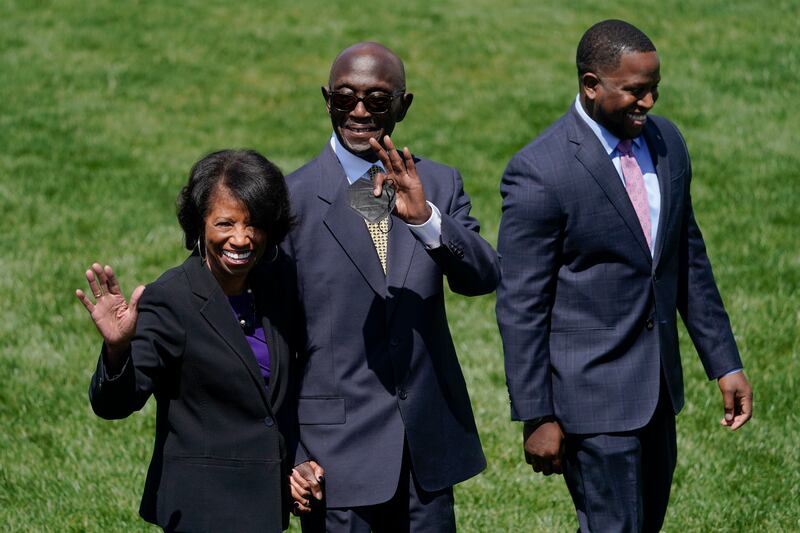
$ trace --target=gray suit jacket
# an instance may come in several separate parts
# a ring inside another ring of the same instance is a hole
[[[416,477],[424,489],[431,491],[448,487],[481,472],[485,464],[464,379],[451,338],[445,313],[443,277],[447,277],[451,290],[464,295],[492,293],[500,279],[496,252],[479,235],[479,223],[469,215],[471,206],[457,170],[428,160],[414,158],[428,199],[442,211],[442,247],[428,252],[399,218],[391,217],[386,276],[383,272],[363,218],[348,206],[346,176],[332,149],[328,145],[318,157],[286,178],[298,223],[285,243],[288,254],[296,260],[298,290],[304,314],[306,339],[298,407],[301,439],[310,454],[325,468],[326,497],[328,507],[350,507],[376,504],[389,500],[397,488],[405,440]],[[306,458],[299,452],[296,461]]]
[[[503,212],[498,245],[504,279],[498,291],[497,315],[503,342],[513,419],[526,420],[554,414],[568,433],[618,432],[640,428],[649,421],[658,400],[660,376],[663,372],[675,412],[682,408],[684,400],[675,311],[680,313],[710,379],[742,366],[730,325],[713,277],[704,242],[693,213],[690,194],[691,166],[685,143],[675,125],[663,118],[651,115],[643,132],[656,167],[662,202],[655,253],[653,257],[623,185],[611,161],[592,131],[573,109],[512,158],[502,179]]]

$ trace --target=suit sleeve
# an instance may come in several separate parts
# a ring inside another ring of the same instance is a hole
[[[311,455],[303,443],[300,437],[299,426],[297,414],[298,404],[298,388],[300,376],[297,367],[297,361],[294,349],[292,349],[292,361],[288,383],[287,395],[280,410],[277,414],[280,428],[285,440],[287,451],[287,460],[294,466],[312,459]]]
[[[470,215],[471,202],[463,187],[463,181],[457,170],[452,169],[453,189],[454,193],[448,206],[438,206],[442,216],[441,233],[442,246],[427,251],[439,266],[446,277],[450,288],[456,293],[468,296],[487,294],[495,290],[500,279],[500,268],[496,252],[479,234],[480,226],[477,220]]]
[[[90,402],[95,414],[106,419],[121,419],[142,408],[151,394],[155,392],[165,373],[175,369],[184,349],[185,341],[185,330],[174,307],[174,302],[181,299],[174,294],[170,295],[159,286],[150,285],[145,291],[140,301],[135,335],[131,343],[129,357],[121,374],[111,379],[107,376],[103,361],[105,350],[104,346],[91,382],[89,393]]]
[[[501,189],[503,208],[499,232],[498,249],[503,277],[497,293],[496,313],[503,344],[506,378],[511,404],[511,419],[516,420],[529,420],[553,414],[549,340],[551,312],[554,298],[562,236],[562,212],[556,195],[544,182],[533,161],[519,154],[511,160],[502,178]]]
[[[684,218],[681,230],[679,254],[679,272],[677,302],[678,310],[696,349],[709,379],[715,379],[743,366],[723,302],[715,281],[703,238],[694,215],[690,193],[691,169],[690,164],[687,171]],[[676,133],[686,149],[683,139],[675,127]]]
[[[287,454],[295,466],[313,458],[300,437],[299,424],[297,413],[300,384],[303,374],[303,368],[306,360],[305,349],[306,344],[305,321],[295,259],[293,242],[290,233],[280,245],[287,257],[286,280],[288,286],[287,290],[291,293],[290,298],[293,304],[290,319],[289,331],[291,331],[290,345],[292,356],[288,389],[284,412],[286,430],[284,434],[287,442]]]

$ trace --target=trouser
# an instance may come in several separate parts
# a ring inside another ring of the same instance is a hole
[[[665,384],[662,379],[659,401],[651,420],[642,428],[629,432],[584,435],[568,434],[565,439],[564,462],[564,476],[576,509],[581,533],[630,532],[659,532],[666,513],[677,454],[676,446],[675,417]]]

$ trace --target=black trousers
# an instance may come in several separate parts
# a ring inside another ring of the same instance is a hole
[[[643,533],[658,532],[662,525],[669,501],[670,489],[677,456],[676,444],[675,417],[665,384],[662,379],[659,400],[653,416],[645,427],[630,432],[585,435],[567,434],[565,441],[564,476],[576,509],[581,533],[628,532]]]

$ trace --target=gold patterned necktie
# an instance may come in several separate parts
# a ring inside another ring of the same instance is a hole
[[[388,216],[377,223],[371,223],[365,220],[369,232],[385,275],[387,271],[387,250],[389,226],[389,218]],[[378,173],[382,171],[381,167],[374,165],[369,168],[368,173],[370,181],[374,182],[374,176]]]

